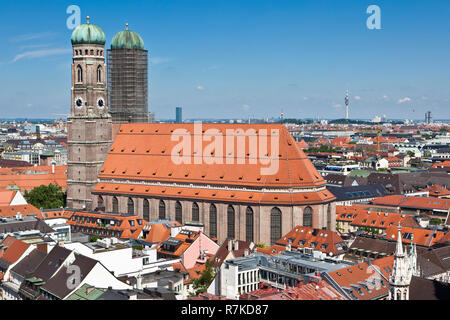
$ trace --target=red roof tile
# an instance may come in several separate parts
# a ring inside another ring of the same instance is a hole
[[[10,236],[7,237],[7,238],[3,240],[0,244],[1,248],[0,249],[0,259],[4,260],[11,264],[16,262],[25,252],[29,247],[30,245],[22,241]]]
[[[228,124],[202,124],[203,135],[211,134],[213,129],[223,134],[229,130],[253,130],[252,136],[256,138],[264,130],[270,131],[279,143],[279,148],[274,156],[278,163],[278,170],[273,174],[263,175],[260,169],[268,167],[266,155],[260,156],[258,151],[250,148],[247,137],[242,133],[237,139],[246,138],[244,155],[238,154],[238,142],[234,143],[233,151],[225,150],[222,156],[218,150],[214,150],[208,157],[214,157],[219,163],[208,165],[203,157],[202,164],[195,164],[193,158],[198,159],[198,151],[191,147],[191,152],[180,155],[190,160],[191,164],[176,165],[172,158],[172,153],[180,143],[173,138],[174,132],[183,132],[178,135],[195,147],[197,137],[202,138],[198,134],[194,135],[194,124],[122,124],[99,175],[100,182],[95,189],[96,195],[101,193],[144,195],[148,196],[164,194],[165,197],[182,197],[221,201],[236,201],[254,203],[302,204],[328,202],[336,198],[325,189],[315,192],[303,192],[275,193],[261,192],[261,188],[285,188],[324,187],[326,183],[283,125],[275,124],[234,125]],[[170,186],[113,183],[110,179],[155,182],[160,182],[195,185],[189,188]],[[249,187],[254,190],[227,190],[223,189],[213,190],[208,187],[212,183],[218,187],[230,186]],[[272,155],[270,141],[272,136],[268,136],[267,155]],[[203,142],[203,154],[210,143]]]
[[[372,260],[370,265],[366,262],[360,263],[327,273],[331,278],[354,299],[359,300],[370,300],[382,298],[388,294],[389,286],[388,280],[391,272],[394,260],[393,256]]]
[[[401,230],[403,237],[402,242],[409,244],[411,241],[409,237],[405,237],[405,233],[413,234],[413,242],[417,245],[421,246],[430,247],[439,242],[445,237],[445,233],[441,231],[432,230],[419,228],[403,227],[402,225]],[[398,234],[398,226],[394,226],[388,227],[385,231],[386,235],[385,236],[386,239],[397,240]]]
[[[344,240],[334,231],[322,229],[316,229],[308,227],[304,227],[299,225],[294,228],[279,240],[275,243],[286,247],[290,244],[293,249],[304,248],[312,248],[330,255],[338,255],[345,252]]]

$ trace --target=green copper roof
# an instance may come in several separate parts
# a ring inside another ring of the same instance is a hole
[[[95,44],[104,45],[106,41],[106,37],[102,29],[96,25],[90,24],[88,18],[88,22],[79,26],[73,31],[71,39],[72,45],[81,44]]]
[[[72,294],[65,299],[66,300],[95,300],[101,296],[106,290],[107,289],[95,288],[88,284],[83,284],[83,286],[82,286]]]
[[[127,25],[127,29],[120,32],[116,34],[112,40],[111,45],[111,49],[139,49],[144,50],[144,43],[142,39],[139,34],[130,30],[128,30],[128,23]]]

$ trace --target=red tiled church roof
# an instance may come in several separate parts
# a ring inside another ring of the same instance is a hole
[[[226,130],[254,130],[253,138],[267,129],[267,155],[271,156],[271,132],[278,142],[279,148],[274,160],[278,161],[278,170],[273,174],[263,175],[260,169],[269,167],[265,156],[261,157],[258,150],[252,150],[249,146],[249,137],[245,138],[243,131],[238,135],[245,139],[244,157],[239,157],[237,147],[239,138],[235,137],[234,151],[226,150],[226,137],[223,138],[223,148],[222,163],[206,164],[204,158],[202,164],[194,164],[194,160],[200,153],[195,147],[198,135],[194,135],[194,124],[122,124],[99,175],[100,182],[96,186],[94,194],[125,194],[188,198],[222,201],[236,201],[253,203],[310,204],[328,202],[336,198],[326,189],[308,191],[307,188],[323,188],[326,183],[284,126],[279,124],[245,124],[241,125],[231,124],[202,124],[203,136],[215,129],[225,136]],[[191,152],[179,155],[191,159],[191,164],[178,165],[172,161],[171,154],[184,138],[191,143]],[[300,192],[263,192],[262,188],[284,189],[295,188],[305,188]],[[247,190],[231,190],[207,188],[210,184],[218,187],[246,187]],[[178,184],[178,186],[142,185],[140,181],[149,183],[163,182],[169,184]],[[180,130],[184,130],[180,140],[172,139],[174,134]],[[210,150],[207,156],[215,157],[220,155],[219,150]],[[203,149],[205,154],[210,141],[202,141]],[[258,137],[256,146],[263,140]],[[195,185],[191,188],[186,188],[191,184]],[[116,183],[121,179],[124,183]]]

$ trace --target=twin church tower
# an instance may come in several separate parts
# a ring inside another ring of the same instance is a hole
[[[107,52],[107,65],[105,61],[105,49],[106,37],[102,29],[91,23],[87,16],[87,23],[80,25],[73,31],[71,39],[73,50],[71,101],[70,115],[67,120],[68,130],[67,206],[71,208],[93,210],[97,206],[91,193],[97,183],[97,178],[113,140],[113,126],[117,126],[123,123],[148,123],[148,51],[144,49],[144,42],[138,34],[128,29],[128,23],[125,30],[115,35],[111,43],[111,48]]]

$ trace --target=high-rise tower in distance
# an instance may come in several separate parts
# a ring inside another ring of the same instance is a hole
[[[346,107],[345,112],[345,119],[348,120],[349,118],[349,96],[348,89],[346,90],[345,103]]]
[[[175,122],[177,123],[181,123],[183,122],[182,117],[182,108],[180,107],[176,107],[176,118]]]
[[[431,111],[427,111],[425,114],[425,123],[427,124],[431,124],[432,122],[432,113]]]
[[[128,29],[128,24],[126,24],[126,29],[116,34],[112,40],[111,47],[108,51],[107,61],[108,67],[108,91],[109,111],[112,117],[113,123],[148,123],[148,51],[144,49],[144,43],[139,34]]]

